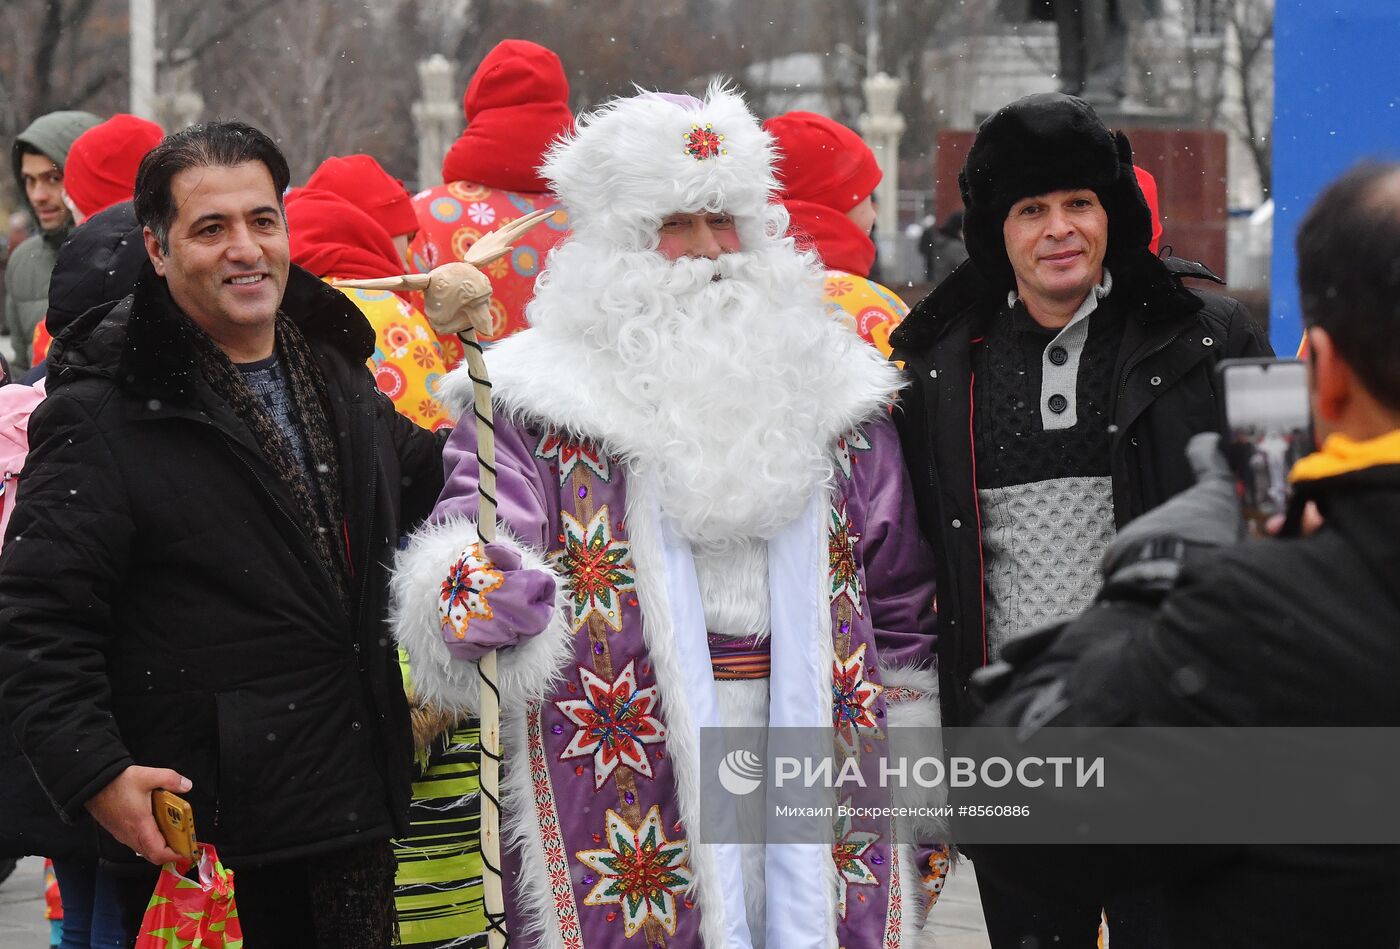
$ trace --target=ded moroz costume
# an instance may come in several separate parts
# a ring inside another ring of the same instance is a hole
[[[731,848],[701,842],[701,798],[714,778],[700,772],[699,729],[713,725],[821,725],[865,749],[894,742],[893,726],[938,724],[930,556],[911,516],[910,490],[887,409],[899,379],[876,351],[823,309],[821,265],[794,248],[776,192],[772,141],[736,94],[714,87],[704,100],[654,93],[616,100],[581,120],[577,131],[550,150],[542,171],[569,212],[574,234],[554,251],[529,309],[531,327],[490,347],[486,357],[494,387],[500,535],[496,544],[478,542],[476,426],[459,423],[444,457],[449,480],[430,524],[416,533],[396,564],[395,631],[409,654],[417,695],[463,713],[476,709],[476,671],[468,660],[499,646],[506,902],[513,944],[541,947],[706,946],[916,947],[947,861],[937,824],[861,818],[836,824],[831,844]],[[679,212],[732,218],[741,249],[708,257],[668,259],[656,250],[662,220]],[[460,412],[471,410],[470,379],[459,369],[443,385],[444,398]]]

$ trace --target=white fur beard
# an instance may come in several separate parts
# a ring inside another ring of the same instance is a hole
[[[739,537],[768,539],[802,512],[812,493],[833,477],[831,419],[822,393],[860,354],[861,340],[826,315],[821,300],[821,275],[812,257],[795,252],[788,241],[765,241],[757,250],[722,255],[718,260],[684,259],[671,263],[655,252],[621,252],[575,239],[554,250],[529,309],[531,322],[543,332],[574,335],[596,385],[613,389],[620,416],[610,427],[610,438],[657,487],[663,508],[682,536],[705,549],[722,550]]]

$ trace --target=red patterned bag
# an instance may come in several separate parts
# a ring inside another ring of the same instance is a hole
[[[234,898],[234,874],[220,863],[214,847],[202,843],[199,848],[197,880],[187,877],[191,864],[166,863],[162,866],[158,881],[139,928],[136,949],[243,949],[243,937]]]

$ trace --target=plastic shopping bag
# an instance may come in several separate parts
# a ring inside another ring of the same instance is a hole
[[[243,949],[243,940],[234,897],[234,874],[220,863],[214,847],[202,843],[199,847],[197,880],[186,877],[190,864],[165,863],[161,869],[158,881],[141,923],[134,949]]]

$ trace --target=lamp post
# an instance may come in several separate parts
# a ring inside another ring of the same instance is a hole
[[[156,67],[155,44],[156,22],[156,0],[129,0],[129,31],[130,113],[139,117],[155,120]]]
[[[897,108],[900,80],[878,71],[863,81],[862,86],[866,102],[866,111],[858,118],[861,134],[874,153],[883,174],[876,191],[877,232],[882,260],[894,263],[895,240],[898,234],[899,144],[907,123]]]
[[[417,64],[422,97],[412,104],[412,114],[418,138],[418,188],[423,189],[442,183],[441,164],[451,144],[462,131],[462,114],[458,100],[453,95],[453,64],[441,54],[435,54]]]

